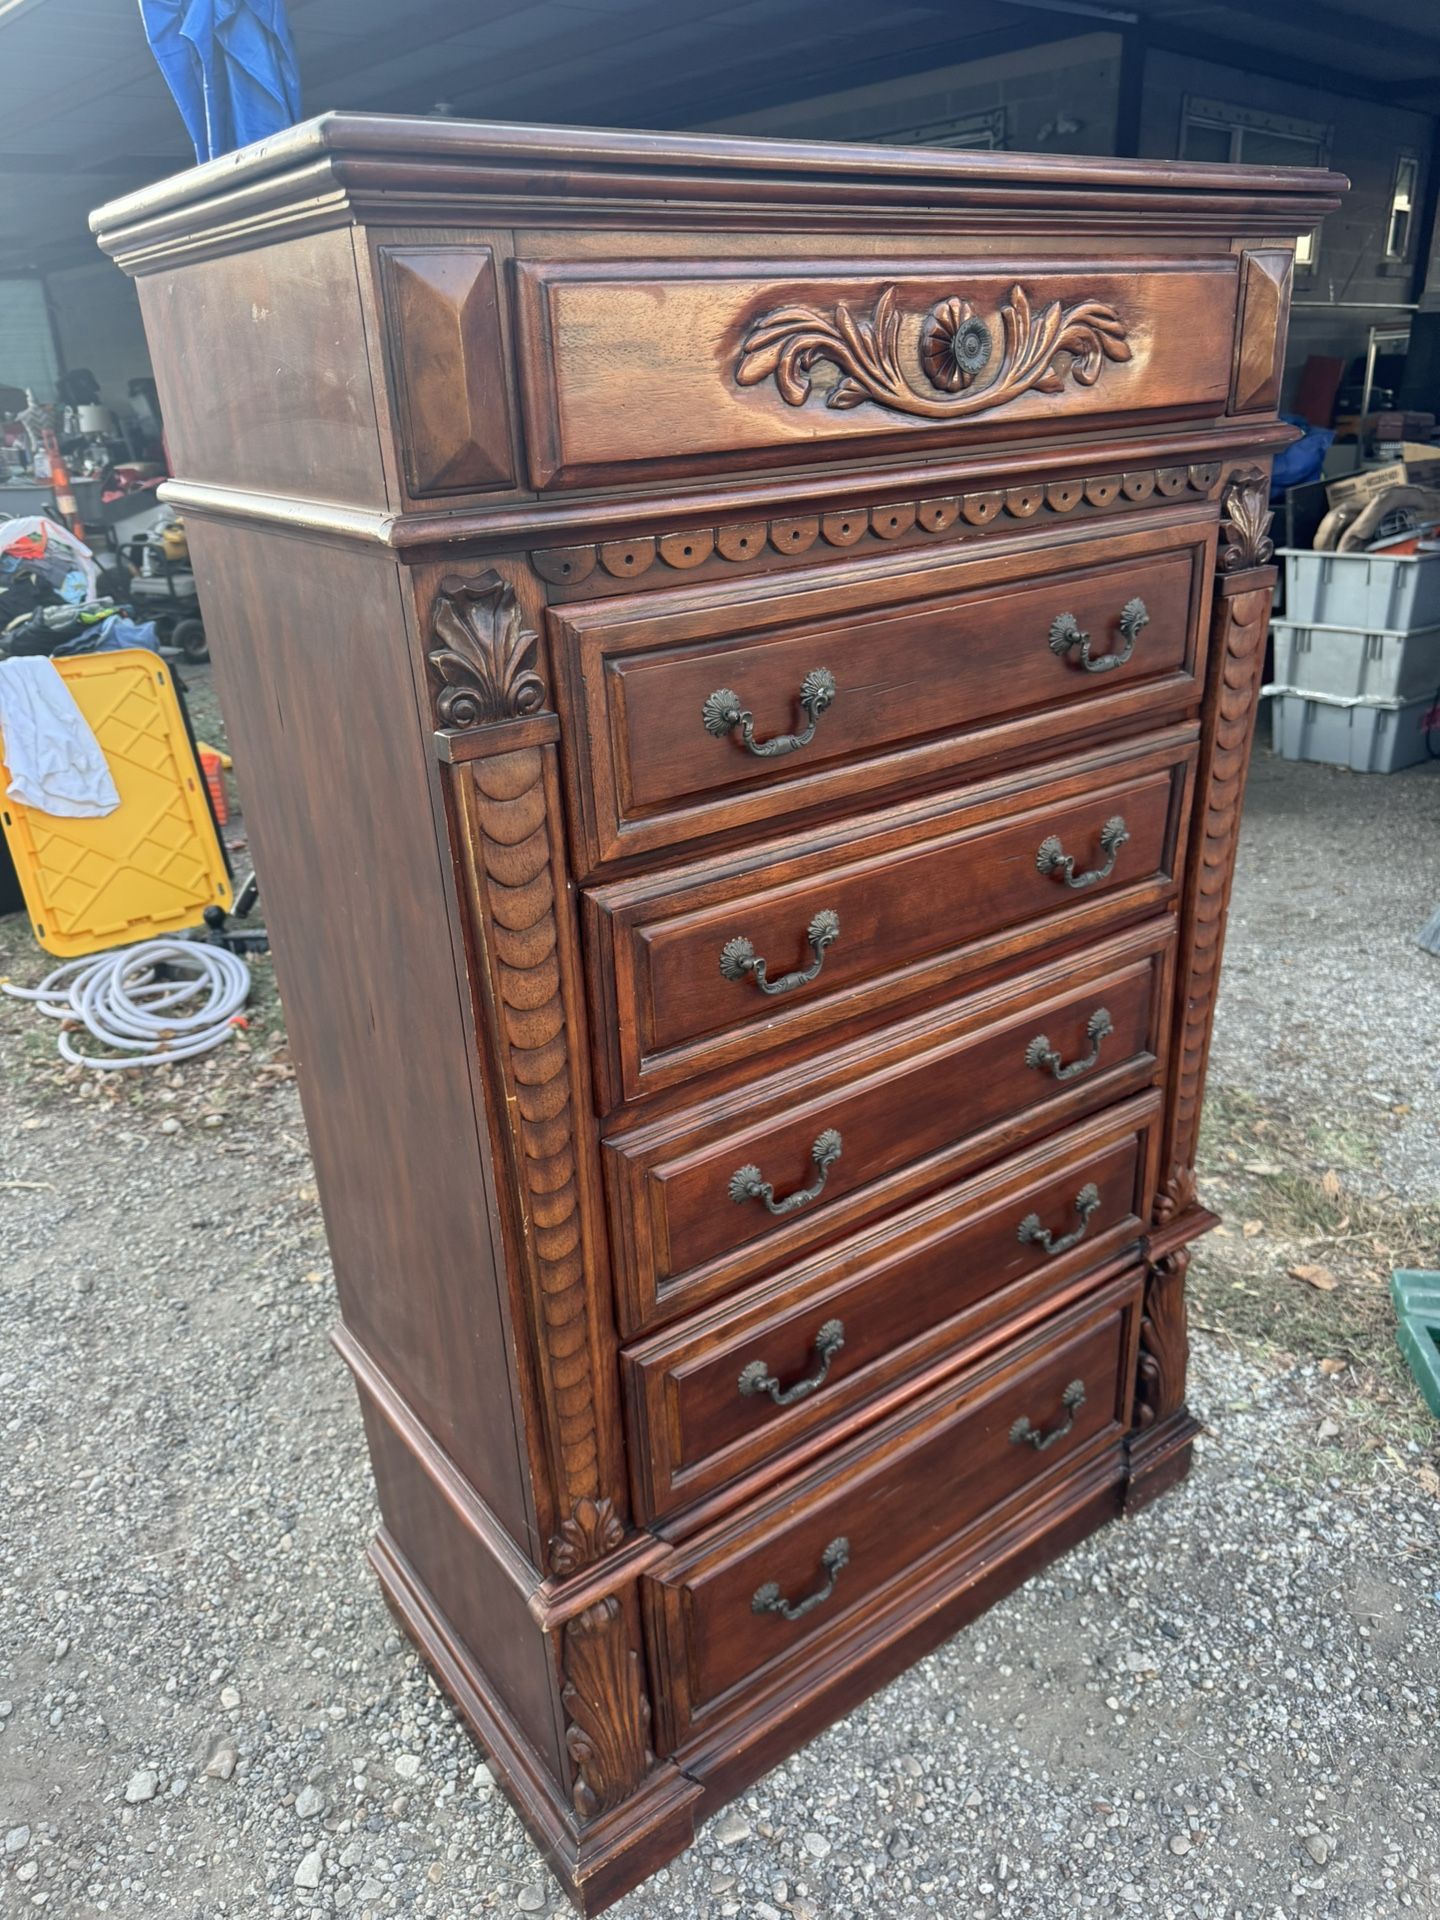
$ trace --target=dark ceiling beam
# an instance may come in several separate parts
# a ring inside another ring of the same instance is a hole
[[[1220,42],[1213,36],[1176,29],[1157,19],[1147,30],[1151,49],[1245,71],[1353,98],[1394,105],[1388,94],[1388,82],[1246,43],[1236,37]]]
[[[1382,50],[1386,56],[1440,63],[1440,13],[1435,14],[1436,26],[1431,32],[1416,24],[1416,19],[1426,17],[1424,8],[1415,9],[1408,23],[1400,25],[1392,17],[1382,21],[1371,15],[1351,12],[1322,0],[1266,0],[1256,15],[1268,25],[1291,27],[1309,43],[1316,35],[1373,54]],[[1243,34],[1243,14],[1238,24]]]
[[[837,57],[832,67],[788,66],[765,49],[745,66],[715,73],[687,89],[670,79],[655,89],[619,95],[606,102],[607,109],[634,121],[660,113],[660,126],[684,128],[801,102],[829,92],[846,92],[914,74],[921,76],[940,67],[970,62],[1076,36],[1037,16],[1023,23],[976,34],[951,31],[938,35],[929,27],[888,36],[883,52],[873,52],[874,35],[858,24],[855,43],[844,41],[830,28],[830,44]],[[846,10],[831,4],[823,10],[828,21]]]
[[[523,109],[509,102],[516,84],[540,84],[547,69],[571,63],[586,52],[610,52],[677,23],[674,0],[654,0],[622,12],[587,16],[591,23],[569,29],[564,35],[490,55],[478,55],[468,50],[437,71],[434,82],[411,83],[399,97],[440,99],[456,104],[475,93],[456,94],[456,62],[463,56],[484,72],[484,92],[494,97],[491,109],[509,119],[523,118]],[[405,37],[412,45],[425,45],[424,34],[433,28],[441,40],[482,27],[486,20],[526,11],[512,1],[458,14],[453,0],[418,16],[404,18]],[[344,98],[345,107],[362,107],[379,98],[397,99],[376,62],[373,47],[360,43],[338,60],[327,62],[316,76],[315,91],[349,71],[372,70],[377,76],[367,99]],[[690,22],[731,11],[735,0],[690,0],[685,17]]]

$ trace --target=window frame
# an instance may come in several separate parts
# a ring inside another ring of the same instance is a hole
[[[1404,263],[1410,258],[1415,232],[1415,215],[1419,198],[1421,167],[1419,154],[1409,147],[1397,150],[1392,176],[1382,258],[1386,262]],[[1393,240],[1396,217],[1400,210],[1401,176],[1408,167],[1410,177],[1408,195],[1404,208],[1405,226],[1403,243],[1397,248]]]
[[[1225,132],[1230,135],[1230,163],[1242,162],[1244,134],[1248,131],[1263,132],[1314,145],[1315,165],[1325,167],[1329,162],[1334,129],[1330,124],[1249,108],[1214,98],[1187,94],[1182,97],[1179,146],[1181,159],[1186,157],[1187,134],[1191,124]],[[1295,270],[1299,276],[1315,273],[1319,256],[1319,228],[1296,235]]]

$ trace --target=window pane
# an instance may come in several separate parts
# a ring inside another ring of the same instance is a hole
[[[1320,157],[1318,146],[1315,141],[1248,127],[1242,130],[1240,158],[1248,164],[1298,166],[1318,164]]]
[[[1185,128],[1183,157],[1190,160],[1228,162],[1231,156],[1231,131],[1227,128],[1215,127],[1189,121]]]

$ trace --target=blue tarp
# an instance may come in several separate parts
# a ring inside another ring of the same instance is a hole
[[[283,0],[139,0],[145,32],[202,163],[296,124],[301,115],[298,67]]]

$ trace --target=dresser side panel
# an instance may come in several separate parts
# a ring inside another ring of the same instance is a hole
[[[380,510],[389,504],[352,236],[344,228],[159,271],[136,281],[163,413],[168,456],[177,478],[292,498]]]
[[[345,1322],[517,1541],[534,1546],[533,1512],[518,1450],[520,1416],[469,1064],[470,1050],[396,564],[383,556],[190,519],[186,520],[276,963]]]

